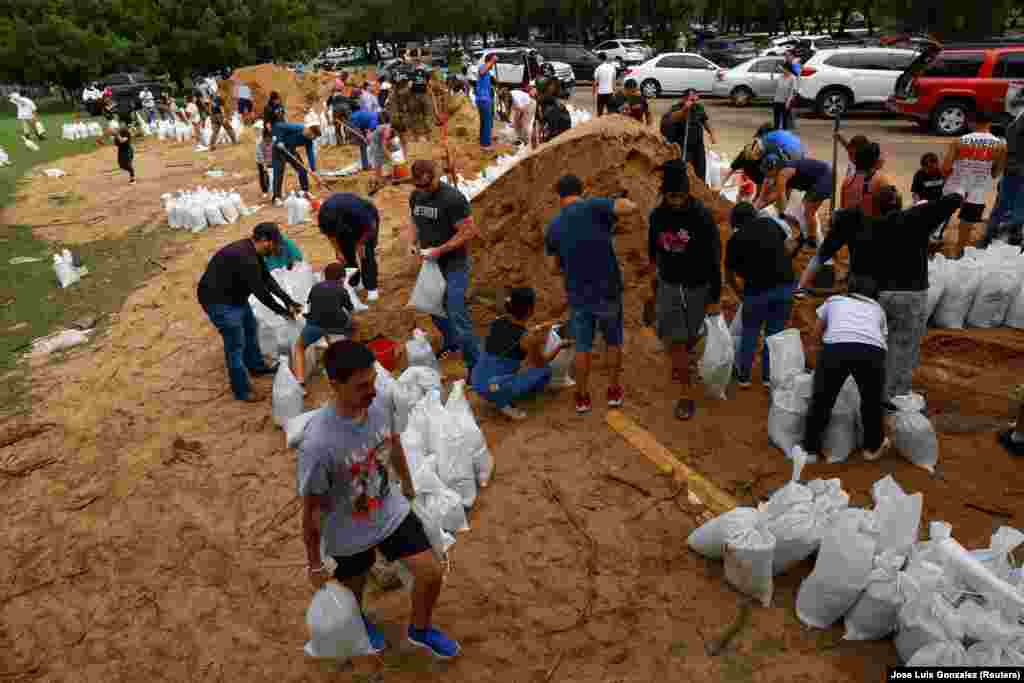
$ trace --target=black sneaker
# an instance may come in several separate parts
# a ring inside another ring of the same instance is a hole
[[[680,399],[676,404],[674,412],[676,418],[680,420],[685,421],[692,419],[694,417],[696,410],[696,405],[694,400],[690,399]]]
[[[1024,456],[1024,442],[1020,442],[1013,440],[1014,429],[1008,429],[999,433],[997,438],[1000,444],[1013,456]]]
[[[803,240],[802,247],[808,247],[812,249],[817,249],[818,245],[816,238],[810,237]]]
[[[248,374],[255,376],[264,376],[274,374],[277,370],[279,366],[279,362],[268,366],[264,366],[263,368],[255,369],[250,369]]]

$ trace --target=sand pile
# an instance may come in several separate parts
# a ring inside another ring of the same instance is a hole
[[[254,105],[257,114],[261,114],[271,92],[276,91],[281,94],[291,120],[301,120],[310,100],[322,103],[332,90],[336,74],[328,71],[316,71],[299,76],[290,69],[272,64],[264,64],[237,69],[232,75],[232,79],[246,83],[252,88]]]

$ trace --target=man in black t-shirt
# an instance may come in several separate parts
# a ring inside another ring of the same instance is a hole
[[[469,288],[469,263],[468,245],[478,234],[468,200],[456,189],[440,181],[435,163],[430,160],[417,160],[412,167],[412,177],[416,189],[410,196],[409,203],[413,224],[411,228],[414,236],[412,254],[437,262],[446,280],[445,303],[446,318],[433,316],[433,322],[444,338],[441,357],[461,349],[468,377],[478,357],[478,343],[465,299]]]
[[[683,152],[683,158],[693,166],[695,173],[702,181],[706,181],[706,150],[704,140],[705,130],[710,137],[712,145],[716,144],[717,138],[704,107],[699,101],[699,96],[694,88],[689,88],[684,91],[683,98],[664,115],[661,122],[661,133],[671,143],[678,144]]]
[[[742,389],[750,386],[752,369],[761,328],[765,326],[765,337],[781,332],[789,318],[792,307],[795,277],[786,245],[787,236],[779,223],[771,217],[760,217],[752,204],[744,202],[735,206],[732,213],[732,223],[735,233],[728,243],[725,261],[725,283],[739,296],[740,290],[736,275],[743,277],[742,308],[737,314],[742,316],[742,338],[737,359],[737,383]],[[765,343],[762,358],[762,381],[767,387],[770,382],[770,372],[768,347]]]
[[[210,151],[215,150],[222,127],[226,130],[233,144],[237,144],[238,140],[237,135],[230,122],[226,117],[224,100],[219,94],[215,93],[212,98],[210,107],[212,128]]]
[[[411,130],[414,139],[418,137],[425,139],[430,133],[430,123],[432,119],[433,105],[429,92],[429,88],[431,77],[431,70],[424,64],[418,62],[410,78]]]

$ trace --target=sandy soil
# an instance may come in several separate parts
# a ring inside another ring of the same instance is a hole
[[[193,298],[195,285],[213,251],[265,220],[285,220],[285,210],[266,207],[242,222],[169,242],[162,271],[133,293],[97,344],[69,354],[67,362],[35,372],[36,409],[29,419],[0,426],[0,511],[6,519],[0,538],[0,675],[9,680],[82,681],[289,681],[364,680],[381,668],[387,680],[546,681],[876,681],[897,658],[891,643],[843,643],[840,630],[810,631],[797,624],[792,603],[810,562],[779,578],[772,609],[754,609],[749,623],[721,656],[706,656],[703,645],[733,622],[742,599],[723,583],[721,566],[689,554],[684,540],[703,514],[641,455],[606,426],[601,405],[588,417],[575,416],[569,394],[547,395],[526,406],[531,419],[513,426],[476,406],[499,468],[454,551],[454,563],[435,620],[463,643],[466,655],[444,667],[398,646],[409,607],[402,591],[371,596],[367,605],[394,645],[380,661],[356,661],[354,675],[303,658],[309,588],[304,578],[293,457],[265,407],[230,400],[220,340]],[[841,476],[855,503],[865,504],[870,483],[890,472],[910,491],[924,491],[926,519],[947,519],[965,546],[985,545],[996,519],[978,504],[1020,527],[1024,473],[995,445],[993,426],[1007,411],[1006,390],[1024,368],[1024,339],[1014,330],[932,331],[916,378],[940,430],[941,468],[934,479],[892,454],[879,462],[807,467],[806,476]],[[107,172],[117,163],[110,147],[59,164],[71,177],[33,182],[0,223],[42,223],[106,215],[99,224],[38,228],[39,235],[76,243],[116,234],[161,213],[160,193],[198,185],[240,188],[248,205],[259,204],[250,138],[243,145],[200,156],[187,147],[147,142],[138,153],[139,184]],[[700,402],[698,419],[686,424],[673,420],[668,365],[654,336],[636,324],[647,283],[632,279],[628,292],[627,413],[687,462],[743,501],[768,494],[788,477],[789,464],[767,441],[768,394],[757,387],[722,402]],[[384,218],[381,248],[383,301],[362,319],[364,335],[403,333],[428,321],[401,309],[416,271],[393,232],[407,222],[407,188],[388,188],[376,196]],[[522,183],[514,196],[496,185],[476,203],[477,214],[498,226],[502,216],[529,215],[531,231],[553,209],[547,186]],[[313,224],[285,228],[314,263],[326,263],[332,253]],[[658,147],[638,139],[631,184],[646,193]],[[632,255],[644,239],[637,225],[619,237],[619,252],[630,279],[640,267]],[[507,253],[491,236],[476,256],[485,274]],[[605,191],[614,163],[597,158],[586,181]],[[45,195],[63,189],[82,195],[76,207],[52,209]],[[342,167],[357,157],[352,148],[327,151],[324,168]],[[524,166],[521,172],[554,173],[544,162],[575,163],[553,154]],[[815,302],[807,300],[794,312],[794,323],[805,330]],[[306,405],[315,406],[326,397],[323,383],[313,386]],[[607,378],[598,360],[594,396],[602,396]],[[563,151],[576,154],[599,139],[586,136]],[[424,143],[409,150],[411,157],[442,154]],[[484,300],[473,309],[479,323],[494,314]],[[229,173],[219,181],[202,175],[213,164]],[[485,160],[460,143],[467,164]],[[643,492],[607,478],[610,472],[635,483]],[[481,291],[509,283],[479,279]],[[499,199],[516,202],[501,212]],[[256,380],[269,393],[271,379]]]

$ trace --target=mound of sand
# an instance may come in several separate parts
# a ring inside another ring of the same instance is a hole
[[[260,114],[268,101],[270,92],[275,91],[280,93],[287,109],[289,118],[293,120],[301,120],[310,101],[322,103],[330,93],[337,75],[330,71],[319,71],[307,73],[301,76],[287,68],[271,64],[263,64],[238,69],[233,72],[232,79],[246,83],[252,88],[255,111]]]

